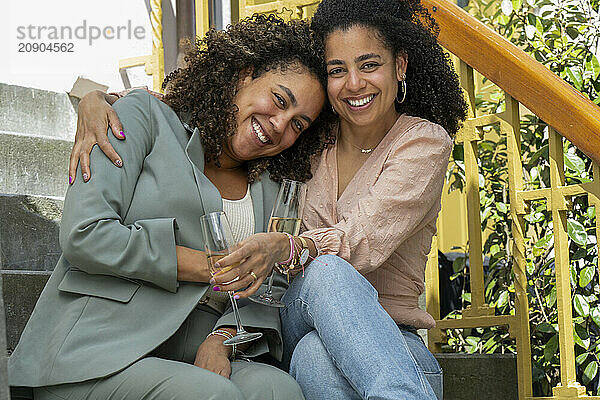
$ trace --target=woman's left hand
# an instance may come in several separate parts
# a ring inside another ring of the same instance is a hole
[[[289,256],[289,238],[283,233],[272,232],[255,234],[240,242],[236,251],[218,261],[218,265],[226,270],[214,276],[210,282],[222,291],[235,291],[248,288],[236,294],[241,298],[248,297],[257,291],[264,280],[269,276],[275,263],[285,261]],[[233,265],[231,269],[226,268]]]
[[[224,338],[217,335],[209,335],[199,347],[196,354],[194,365],[203,368],[229,379],[231,372],[231,366],[229,357],[232,347],[223,344]]]

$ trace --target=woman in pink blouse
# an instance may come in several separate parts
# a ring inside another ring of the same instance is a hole
[[[224,264],[242,263],[214,280],[221,290],[235,290],[244,298],[258,289],[259,281],[244,290],[242,282],[224,283],[252,271],[265,277],[273,266],[264,262],[270,254],[278,254],[281,261],[288,261],[293,250],[292,263],[301,264],[300,253],[306,248],[316,260],[304,265],[303,275],[295,277],[283,299],[286,305],[281,312],[284,337],[284,356],[307,399],[442,399],[442,378],[439,366],[416,333],[416,328],[433,328],[434,319],[418,307],[417,301],[424,288],[424,271],[440,206],[441,191],[452,144],[451,135],[455,134],[466,113],[465,101],[449,59],[436,40],[437,24],[418,0],[325,0],[319,5],[311,26],[324,41],[328,73],[328,96],[334,112],[338,114],[337,141],[313,160],[313,178],[309,183],[301,237],[290,238],[277,233],[255,235],[247,239],[239,250],[220,262]]]
[[[337,141],[313,161],[313,179],[308,183],[307,200],[303,218],[304,237],[313,256],[320,256],[305,269],[304,278],[296,277],[284,296],[285,307],[281,312],[285,356],[291,361],[290,372],[300,384],[306,399],[442,399],[442,370],[416,333],[416,328],[433,328],[434,319],[418,307],[418,297],[424,290],[424,271],[436,225],[445,173],[452,146],[452,138],[465,116],[466,105],[450,60],[435,39],[437,25],[418,0],[322,0],[310,25],[325,42],[325,56],[328,72],[328,97],[340,120]]]
[[[307,400],[328,399],[442,399],[442,371],[416,332],[416,328],[433,328],[434,319],[418,307],[418,298],[424,289],[424,271],[440,206],[441,193],[454,135],[465,116],[466,104],[449,59],[437,42],[435,36],[437,25],[418,0],[322,0],[310,25],[325,40],[325,56],[328,72],[328,97],[340,120],[337,141],[313,161],[313,178],[309,182],[301,236],[306,240],[312,256],[320,256],[305,269],[304,278],[296,277],[283,297],[286,307],[281,310],[285,357],[290,361],[290,373],[299,383]]]
[[[416,333],[417,328],[433,328],[434,319],[418,307],[418,297],[424,290],[424,271],[440,206],[441,193],[454,135],[465,116],[466,104],[449,59],[435,39],[437,25],[418,0],[323,0],[319,6],[310,26],[325,40],[325,55],[328,71],[328,98],[340,119],[337,142],[324,151],[313,164],[313,179],[309,181],[302,236],[307,239],[312,254],[320,257],[306,268],[304,279],[296,277],[284,296],[286,307],[281,312],[285,354],[291,361],[290,372],[300,384],[306,399],[442,399],[442,370]],[[323,254],[334,254],[346,261],[331,257]]]

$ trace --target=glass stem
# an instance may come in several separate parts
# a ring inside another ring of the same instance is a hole
[[[228,294],[230,298],[233,309],[234,315],[236,322],[237,335],[238,334],[245,333],[245,331],[243,327],[242,326],[238,308],[237,303],[233,296],[231,290]]]
[[[274,276],[274,271],[272,271],[269,277],[268,285],[267,290],[265,294],[265,295],[270,296],[272,295],[272,287]]]

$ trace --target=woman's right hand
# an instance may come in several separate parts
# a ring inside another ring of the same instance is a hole
[[[240,242],[237,249],[230,254],[218,261],[219,268],[223,268],[224,272],[214,275],[210,282],[224,291],[233,291],[242,298],[248,297],[257,291],[263,282],[270,274],[275,263],[284,261],[289,257],[290,249],[288,237],[284,233],[274,232],[267,233],[257,233]]]
[[[89,155],[93,147],[96,143],[107,156],[117,167],[121,167],[123,163],[121,158],[108,141],[107,130],[109,126],[112,130],[113,134],[116,138],[121,140],[125,139],[121,122],[111,104],[119,98],[117,96],[109,95],[99,90],[95,90],[85,95],[79,103],[78,112],[77,129],[74,143],[69,162],[69,183],[72,184],[76,177],[76,171],[78,163],[81,163],[81,168],[83,180],[87,182],[91,176],[89,161]]]

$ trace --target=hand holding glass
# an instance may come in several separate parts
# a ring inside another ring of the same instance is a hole
[[[215,263],[233,251],[235,243],[233,237],[230,225],[224,212],[214,212],[202,216],[200,220],[205,242],[205,250],[208,260],[211,276],[220,272],[225,268],[216,268]],[[263,337],[261,332],[252,333],[245,331],[242,325],[236,300],[234,298],[232,292],[228,292],[236,322],[236,336],[223,342],[226,345],[231,345],[245,343]],[[236,265],[224,267],[228,270]]]
[[[301,218],[306,196],[306,184],[296,181],[284,179],[280,187],[271,215],[268,228],[268,232],[284,232],[297,237],[300,229]],[[250,296],[249,299],[255,302],[274,307],[284,307],[283,303],[273,297],[272,286],[275,271],[272,271],[269,277],[267,290],[263,294]]]

